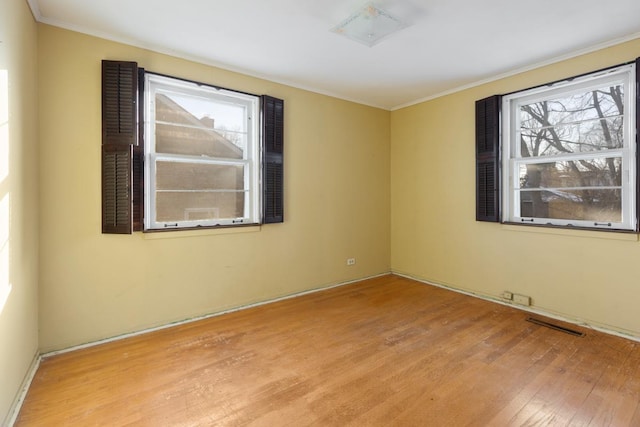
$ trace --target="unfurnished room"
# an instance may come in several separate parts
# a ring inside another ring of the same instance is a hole
[[[184,0],[0,0],[0,426],[640,426],[640,164],[638,156],[640,105],[640,2],[633,0],[592,1],[418,0]]]

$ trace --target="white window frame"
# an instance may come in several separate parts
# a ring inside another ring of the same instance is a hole
[[[145,230],[181,229],[199,227],[234,226],[259,223],[261,207],[260,175],[261,159],[259,111],[260,99],[256,96],[151,73],[145,73],[144,104],[145,159],[144,166],[145,207],[144,224]],[[246,113],[245,119],[247,132],[246,151],[243,159],[216,158],[203,155],[197,157],[188,155],[156,153],[155,123],[156,119],[155,96],[158,91],[199,96],[219,102],[243,106]],[[156,217],[156,185],[155,174],[157,161],[166,161],[196,163],[214,165],[228,164],[245,166],[245,192],[244,215],[236,218],[216,218],[205,220],[190,220],[186,214],[184,219],[168,222],[158,221]]]
[[[600,229],[636,230],[636,113],[636,96],[635,64],[629,64],[598,72],[542,87],[536,88],[502,96],[502,129],[501,148],[503,189],[502,202],[503,222],[559,226],[570,226]],[[520,117],[517,113],[521,106],[572,93],[581,93],[614,83],[624,85],[624,145],[622,149],[597,151],[572,155],[554,155],[535,157],[521,157],[518,133]],[[567,160],[603,158],[601,157],[622,157],[622,221],[613,223],[601,223],[583,220],[524,217],[520,215],[519,187],[520,183],[518,171],[521,164],[542,163]]]

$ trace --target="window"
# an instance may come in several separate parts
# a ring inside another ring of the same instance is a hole
[[[629,64],[564,81],[503,96],[477,102],[477,129],[484,134],[484,145],[477,145],[478,219],[484,214],[488,220],[497,220],[501,218],[503,222],[602,229],[637,230],[636,112],[637,104],[635,64]],[[487,112],[495,111],[487,122],[480,110],[480,106]],[[498,116],[502,124],[498,125]]]
[[[145,197],[145,228],[154,229],[259,223],[259,155],[257,142],[259,133],[258,97],[151,74],[146,74],[145,81]]]
[[[102,232],[127,234],[143,230],[167,230],[188,228],[283,222],[283,167],[284,101],[265,95],[257,96],[145,72],[134,62],[104,60],[102,64]]]

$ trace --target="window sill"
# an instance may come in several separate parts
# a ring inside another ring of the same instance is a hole
[[[513,223],[502,223],[502,229],[508,231],[512,231],[534,233],[555,235],[590,238],[595,238],[611,240],[630,241],[639,241],[639,234],[633,231],[619,230],[605,230],[607,229],[595,230],[574,228],[562,227],[558,226],[556,227],[541,225],[537,225]]]
[[[246,233],[259,232],[261,229],[261,225],[256,224],[254,225],[234,226],[214,228],[216,227],[189,229],[182,230],[178,229],[162,230],[149,230],[142,233],[144,239],[147,240],[166,239],[192,237],[198,237],[216,235]]]

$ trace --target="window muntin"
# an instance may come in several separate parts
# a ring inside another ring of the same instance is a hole
[[[551,86],[517,93],[503,97],[503,179],[504,221],[526,223],[634,230],[636,226],[635,197],[635,90],[634,65],[627,65]]]
[[[259,223],[259,174],[258,113],[259,99],[253,96],[157,75],[145,74],[145,133],[146,137],[145,186],[145,229],[158,229]]]

